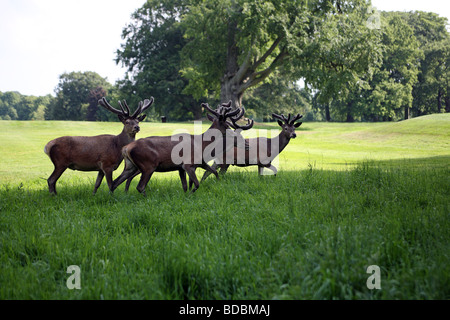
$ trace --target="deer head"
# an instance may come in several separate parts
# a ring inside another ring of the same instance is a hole
[[[134,135],[140,131],[139,123],[145,119],[146,115],[138,116],[150,107],[154,100],[154,98],[149,99],[139,102],[138,107],[132,115],[130,115],[130,110],[125,100],[122,102],[118,101],[121,111],[111,106],[107,101],[105,97],[104,97],[98,101],[99,105],[111,112],[118,115],[119,120],[124,124],[124,131],[130,135]]]
[[[303,117],[303,115],[297,114],[291,121],[291,114],[289,114],[287,119],[282,113],[282,115],[278,115],[273,113],[272,116],[277,119],[277,121],[279,125],[282,129],[282,133],[281,134],[285,135],[288,139],[292,138],[296,138],[295,128],[297,128],[303,123],[301,122],[295,123],[295,122]]]

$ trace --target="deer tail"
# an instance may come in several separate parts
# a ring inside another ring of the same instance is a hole
[[[132,165],[136,166],[132,159],[130,155],[130,152],[132,148],[129,148],[128,145],[127,145],[122,148],[122,155],[125,160],[125,165],[126,165],[130,162]]]
[[[53,140],[49,142],[45,145],[44,149],[44,153],[48,155],[47,156],[51,157],[50,156],[50,153],[51,149],[54,145],[55,144],[54,140]]]

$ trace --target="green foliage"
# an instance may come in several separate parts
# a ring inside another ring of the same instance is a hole
[[[55,90],[56,96],[55,100],[46,111],[46,119],[53,120],[108,120],[113,118],[111,114],[99,106],[95,112],[96,104],[91,101],[101,97],[97,94],[104,94],[112,91],[112,85],[107,82],[107,80],[96,73],[88,71],[89,72],[71,72],[60,75],[59,82]]]
[[[9,92],[1,93],[0,91],[0,120],[44,120],[44,115],[46,110],[52,103],[54,98],[50,95],[45,96],[41,97],[29,96],[24,96],[17,92]]]
[[[311,118],[344,121],[362,120],[367,121],[396,120],[409,117],[410,113],[414,116],[439,111],[450,110],[450,99],[448,95],[449,71],[448,65],[449,39],[445,26],[446,20],[435,14],[419,12],[401,13],[376,13],[367,1],[266,1],[228,0],[184,1],[166,0],[161,2],[149,1],[133,15],[133,20],[123,31],[124,44],[117,54],[117,60],[128,67],[127,77],[118,83],[123,95],[133,93],[132,99],[139,100],[151,95],[156,97],[154,116],[166,115],[175,120],[198,118],[202,115],[197,100],[220,101],[232,100],[235,105],[246,104],[252,117],[264,119],[263,114],[270,114],[274,105],[283,110],[303,109],[306,101],[286,103],[286,98],[294,93],[291,83],[302,78],[314,95],[314,108],[307,112]],[[281,93],[279,97],[268,97],[268,92]]]
[[[165,116],[170,120],[176,120],[197,119],[201,117],[201,104],[188,95],[182,94],[188,82],[180,76],[180,52],[186,42],[183,36],[183,32],[179,24],[180,17],[187,11],[185,1],[165,1],[148,1],[132,15],[132,20],[123,31],[122,38],[126,41],[117,52],[116,62],[125,65],[128,69],[127,76],[122,80],[118,82],[119,90],[123,96],[130,96],[130,100],[135,104],[142,100],[153,96],[155,100],[154,112],[153,117],[160,116]]]
[[[194,1],[181,21],[185,29],[185,35],[189,40],[183,48],[183,54],[185,66],[182,72],[191,81],[185,91],[198,97],[212,91],[223,100],[231,100],[240,106],[245,90],[261,84],[275,74],[274,70],[280,70],[284,76],[290,79],[305,77],[310,83],[321,84],[325,81],[317,73],[318,67],[335,63],[343,68],[336,73],[344,77],[344,83],[357,78],[371,66],[374,47],[369,33],[364,30],[363,19],[366,6],[364,1],[263,1]],[[337,82],[330,79],[325,82],[329,84]],[[330,92],[337,93],[336,86],[333,90],[329,87]],[[332,58],[326,55],[335,52]]]
[[[245,107],[245,116],[260,121],[272,121],[272,113],[283,114],[295,114],[299,113],[304,115],[304,120],[317,120],[311,104],[311,96],[309,92],[303,88],[300,88],[298,83],[290,81],[280,75],[275,77],[269,82],[250,90],[243,100],[243,104]]]
[[[450,90],[449,86],[450,72],[450,35],[446,28],[448,22],[446,18],[440,16],[434,13],[417,11],[410,13],[403,13],[403,17],[414,30],[415,36],[419,42],[423,55],[420,60],[420,67],[418,77],[418,82],[414,85],[412,110],[414,115],[419,115],[445,111],[450,113]]]
[[[412,89],[417,80],[417,75],[419,71],[419,60],[422,55],[419,44],[414,35],[413,30],[404,20],[400,14],[396,13],[382,13],[380,24],[381,30],[381,37],[380,52],[382,52],[382,62],[380,66],[374,69],[371,77],[367,79],[366,86],[353,89],[348,97],[332,105],[338,109],[335,111],[348,119],[350,113],[352,118],[358,118],[366,121],[387,120],[397,120],[403,118],[404,109],[412,107]]]
[[[305,78],[306,83],[319,91],[317,95],[318,102],[327,104],[333,101],[347,101],[350,94],[367,87],[369,81],[381,63],[381,55],[382,49],[380,43],[381,31],[375,28],[371,28],[366,24],[372,13],[364,4],[353,8],[344,14],[329,15],[320,29],[316,30],[314,36],[309,38],[306,44],[300,61],[301,67],[299,75]]]

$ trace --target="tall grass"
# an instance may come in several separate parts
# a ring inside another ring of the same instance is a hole
[[[1,252],[0,297],[11,299],[302,299],[448,299],[450,295],[449,270],[449,191],[448,171],[429,169],[384,169],[366,163],[348,171],[331,171],[316,169],[282,172],[276,177],[234,172],[219,181],[209,178],[195,194],[184,194],[178,179],[161,179],[152,181],[148,197],[143,197],[132,189],[128,195],[119,190],[112,196],[104,188],[95,196],[91,196],[91,185],[78,181],[61,187],[60,195],[52,198],[46,191],[4,186],[0,189],[1,203]],[[368,265],[378,265],[381,269],[381,290],[369,290],[366,285]],[[68,265],[78,265],[81,269],[81,290],[67,290]]]

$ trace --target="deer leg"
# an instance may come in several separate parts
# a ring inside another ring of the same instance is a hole
[[[222,164],[220,167],[220,175],[224,175],[227,171],[230,165],[228,164]]]
[[[140,173],[138,170],[137,172],[132,175],[132,176],[127,179],[125,188],[125,192],[128,192],[130,184],[131,184],[131,182],[135,176],[136,176]]]
[[[262,166],[258,166],[258,173],[261,177],[263,175],[264,167]]]
[[[124,169],[120,176],[113,181],[112,190],[113,191],[122,183],[125,181],[125,180],[134,178],[139,172],[138,168],[133,165],[129,165],[127,164]]]
[[[113,183],[112,174],[113,170],[108,168],[107,170],[103,170],[107,183],[111,193],[113,193],[114,189],[113,188]]]
[[[93,194],[95,195],[101,183],[104,176],[103,170],[102,172],[101,169],[98,173],[94,188]]]
[[[183,165],[183,168],[187,173],[189,177],[190,181],[189,183],[190,185],[191,186],[193,182],[195,186],[191,192],[194,193],[199,187],[199,182],[195,174],[195,168],[188,166]]]
[[[219,166],[215,161],[212,166],[210,168],[214,170],[215,171],[208,171],[210,170],[205,171],[205,172],[201,180],[202,183],[211,173],[212,173],[216,172],[216,168]]]
[[[271,169],[274,173],[275,177],[277,173],[277,168],[272,165],[271,163],[269,169]]]
[[[50,176],[47,181],[48,182],[49,192],[56,195],[57,194],[56,189],[56,183],[59,178],[62,174],[67,168],[68,167],[55,167],[54,171],[53,172]]]
[[[154,169],[152,169],[152,170],[144,172],[142,172],[141,178],[138,184],[137,189],[137,190],[145,196],[145,188],[147,185],[154,171]]]
[[[187,192],[187,187],[186,172],[183,170],[179,170],[179,174],[182,185],[184,192]]]
[[[206,170],[205,172],[209,172],[214,174],[218,180],[219,178],[219,176],[215,168],[214,169],[205,162],[203,162],[202,167],[202,168]]]
[[[194,183],[190,176],[189,177],[189,190],[193,189],[192,188],[193,183]],[[195,169],[194,167],[194,175],[195,173],[196,167]]]

